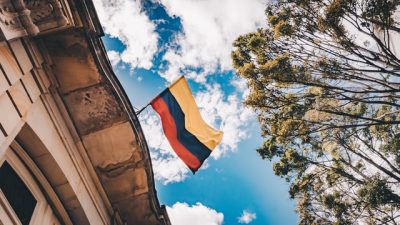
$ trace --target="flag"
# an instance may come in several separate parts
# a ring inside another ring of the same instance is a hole
[[[171,146],[176,153],[192,171],[194,173],[199,169],[202,164],[208,157],[215,148],[222,140],[223,132],[214,129],[207,124],[202,118],[199,111],[189,87],[186,79],[182,76],[159,95],[151,101],[151,105],[161,118],[163,130]]]

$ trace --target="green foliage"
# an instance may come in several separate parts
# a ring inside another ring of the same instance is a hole
[[[316,224],[400,224],[400,98],[399,94],[400,60],[392,50],[389,34],[396,34],[400,32],[399,22],[393,19],[394,12],[400,1],[379,0],[280,0],[270,4],[266,11],[268,26],[240,37],[235,41],[232,56],[233,64],[238,74],[248,81],[250,93],[244,103],[257,113],[263,136],[265,140],[263,144],[257,151],[263,159],[272,161],[274,173],[290,183],[289,197],[296,199],[298,212],[300,217],[299,224],[309,225]],[[362,43],[361,38],[368,39]]]
[[[325,20],[327,25],[334,27],[332,26],[336,26],[341,22],[341,18],[345,15],[346,11],[346,10],[351,2],[352,1],[344,0],[334,0],[326,7],[325,14]]]
[[[385,26],[392,26],[394,22],[393,18],[392,17],[394,12],[396,8],[400,3],[399,1],[395,0],[369,0],[364,3],[365,10],[362,15],[370,20],[376,21],[377,25],[381,28],[385,28]]]
[[[290,8],[285,8],[281,10],[276,14],[269,13],[268,20],[270,24],[274,27],[274,36],[277,38],[284,36],[289,36],[294,33],[294,28],[292,24],[292,12]],[[267,13],[272,11],[267,11]]]
[[[263,142],[263,144],[259,149],[258,147],[257,151],[263,159],[267,159],[271,160],[273,157],[278,156],[282,156],[282,155],[284,151],[280,150],[275,144],[275,142],[271,137]]]
[[[387,185],[387,181],[383,180],[382,180],[378,177],[372,177],[364,183],[362,187],[357,192],[360,197],[363,201],[363,205],[365,205],[365,207],[371,208],[375,208],[383,204],[393,203],[400,204],[398,201],[399,197],[393,194],[393,193]]]

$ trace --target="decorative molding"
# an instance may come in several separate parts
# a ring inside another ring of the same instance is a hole
[[[61,201],[52,187],[44,175],[35,163],[31,158],[21,146],[15,141],[11,144],[11,148],[13,151],[26,166],[30,171],[36,180],[43,190],[43,194],[47,197],[49,203],[52,207],[54,211],[58,214],[65,225],[73,225],[73,224],[66,210]]]
[[[28,8],[32,11],[31,15],[32,21],[36,23],[41,21],[49,17],[50,17],[54,10],[54,8],[52,4],[48,1],[32,0],[25,0],[27,8]]]
[[[0,41],[8,40],[28,36],[34,36],[70,27],[72,23],[71,18],[67,17],[68,5],[61,0],[0,0]]]
[[[39,28],[41,32],[67,26],[71,23],[64,12],[64,8],[63,4],[61,4],[60,0],[24,0],[28,9],[31,10],[31,16],[32,20]]]
[[[10,0],[0,0],[0,19],[1,39],[6,40],[12,39],[14,38],[28,35],[27,31],[24,29],[20,19],[18,13]]]
[[[21,23],[21,24],[25,29],[29,35],[36,35],[39,33],[39,29],[33,22],[31,16],[31,12],[23,0],[14,0],[16,1],[12,1],[13,7],[14,5],[15,10],[18,14],[18,17]]]

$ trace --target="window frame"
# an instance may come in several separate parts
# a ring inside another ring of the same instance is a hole
[[[18,175],[25,184],[34,197],[36,199],[37,203],[34,209],[29,225],[38,225],[42,224],[43,219],[43,215],[46,213],[46,209],[49,207],[47,203],[46,199],[31,173],[22,161],[16,154],[9,146],[6,151],[4,156],[0,160],[0,166],[2,166],[4,162],[7,162]],[[0,193],[0,198],[1,206],[3,206],[6,211],[8,215],[13,221],[16,225],[21,225],[20,221],[16,214],[0,189],[1,195]]]
[[[4,194],[0,188],[0,218],[2,219],[6,219],[5,224],[12,224],[21,225],[21,223],[11,206],[7,200]],[[0,222],[2,222],[1,220]]]

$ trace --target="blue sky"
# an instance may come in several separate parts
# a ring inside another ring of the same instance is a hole
[[[143,1],[125,0],[116,0],[111,3],[107,0],[94,0],[95,4],[106,34],[103,39],[114,69],[133,105],[138,108],[144,106],[178,76],[185,75],[193,92],[204,119],[216,128],[224,131],[225,135],[221,145],[213,153],[201,170],[194,177],[181,161],[175,155],[163,135],[159,118],[150,107],[139,116],[151,151],[160,202],[166,205],[173,225],[218,225],[222,224],[285,225],[296,224],[295,203],[288,198],[288,187],[284,180],[273,175],[270,162],[261,160],[255,150],[262,142],[255,114],[240,104],[247,93],[246,83],[233,73],[230,57],[232,42],[237,36],[254,30],[264,24],[265,0],[147,0]]]

